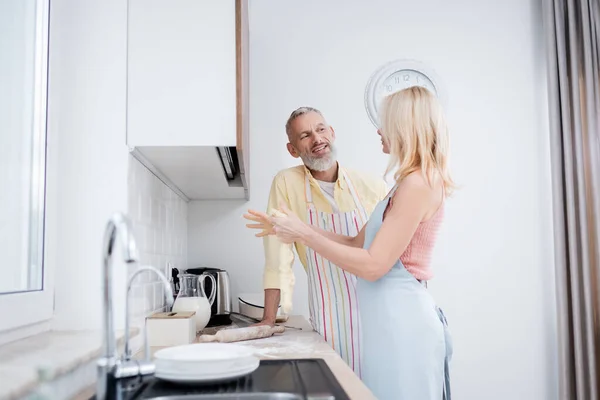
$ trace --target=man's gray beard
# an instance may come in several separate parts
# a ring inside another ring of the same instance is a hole
[[[308,155],[301,155],[301,158],[306,167],[310,170],[317,171],[326,171],[333,167],[337,160],[337,152],[335,147],[330,143],[329,145],[330,153],[325,157],[315,157]]]

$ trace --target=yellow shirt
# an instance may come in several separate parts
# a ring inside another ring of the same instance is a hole
[[[284,202],[297,216],[306,221],[307,215],[307,204],[305,196],[305,174],[308,174],[313,199],[313,203],[318,211],[332,213],[332,207],[321,191],[318,183],[304,164],[281,171],[274,177],[269,196],[267,212],[279,207],[279,203]],[[264,277],[263,281],[265,289],[273,289],[292,288],[294,281],[293,270],[294,254],[293,249],[294,245],[301,262],[306,270],[307,265],[306,254],[306,247],[301,244],[284,244],[273,236],[266,236],[264,240],[265,262]],[[383,179],[347,169],[343,169],[352,183],[364,208],[367,215],[371,214],[378,202],[385,198],[389,190],[388,186]],[[347,184],[340,170],[334,189],[334,198],[340,212],[347,212],[357,209]],[[290,292],[284,295],[291,296]]]

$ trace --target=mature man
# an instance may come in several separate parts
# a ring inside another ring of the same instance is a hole
[[[288,139],[287,149],[294,158],[301,158],[303,164],[278,172],[273,181],[268,202],[268,210],[277,209],[282,202],[300,217],[324,230],[350,236],[358,235],[376,204],[386,196],[388,189],[385,181],[341,167],[336,160],[335,131],[328,125],[320,111],[310,107],[302,107],[292,112],[286,124]],[[287,313],[291,310],[294,279],[292,267],[294,260],[293,245],[308,275],[309,308],[311,324],[360,377],[360,329],[356,293],[356,277],[344,271],[301,244],[290,245],[281,243],[275,236],[265,236],[264,243],[266,263],[264,272],[265,306],[262,324],[274,324],[278,305]]]

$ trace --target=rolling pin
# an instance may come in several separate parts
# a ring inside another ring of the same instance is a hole
[[[276,333],[282,333],[285,331],[285,327],[281,326],[276,326],[272,327],[267,325],[262,325],[260,326],[245,327],[243,328],[227,329],[219,331],[214,335],[202,335],[198,338],[198,342],[202,343],[211,342],[216,342],[227,343],[258,339],[269,337]]]

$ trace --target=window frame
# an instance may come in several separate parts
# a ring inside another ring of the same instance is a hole
[[[52,257],[48,257],[48,249],[52,247],[45,233],[48,229],[48,223],[53,223],[52,218],[48,218],[49,214],[46,200],[48,196],[47,190],[53,188],[48,183],[50,169],[47,158],[48,130],[48,84],[50,0],[36,0],[35,29],[35,87],[33,110],[34,119],[32,125],[33,132],[31,200],[32,209],[37,206],[40,212],[30,221],[30,258],[32,253],[33,246],[37,246],[36,256],[41,269],[42,275],[41,289],[8,293],[0,293],[0,342],[19,338],[18,329],[23,330],[22,336],[27,336],[27,332],[35,331],[34,325],[42,323],[51,319],[54,311],[54,269]],[[30,283],[39,281],[39,277],[30,277]]]

